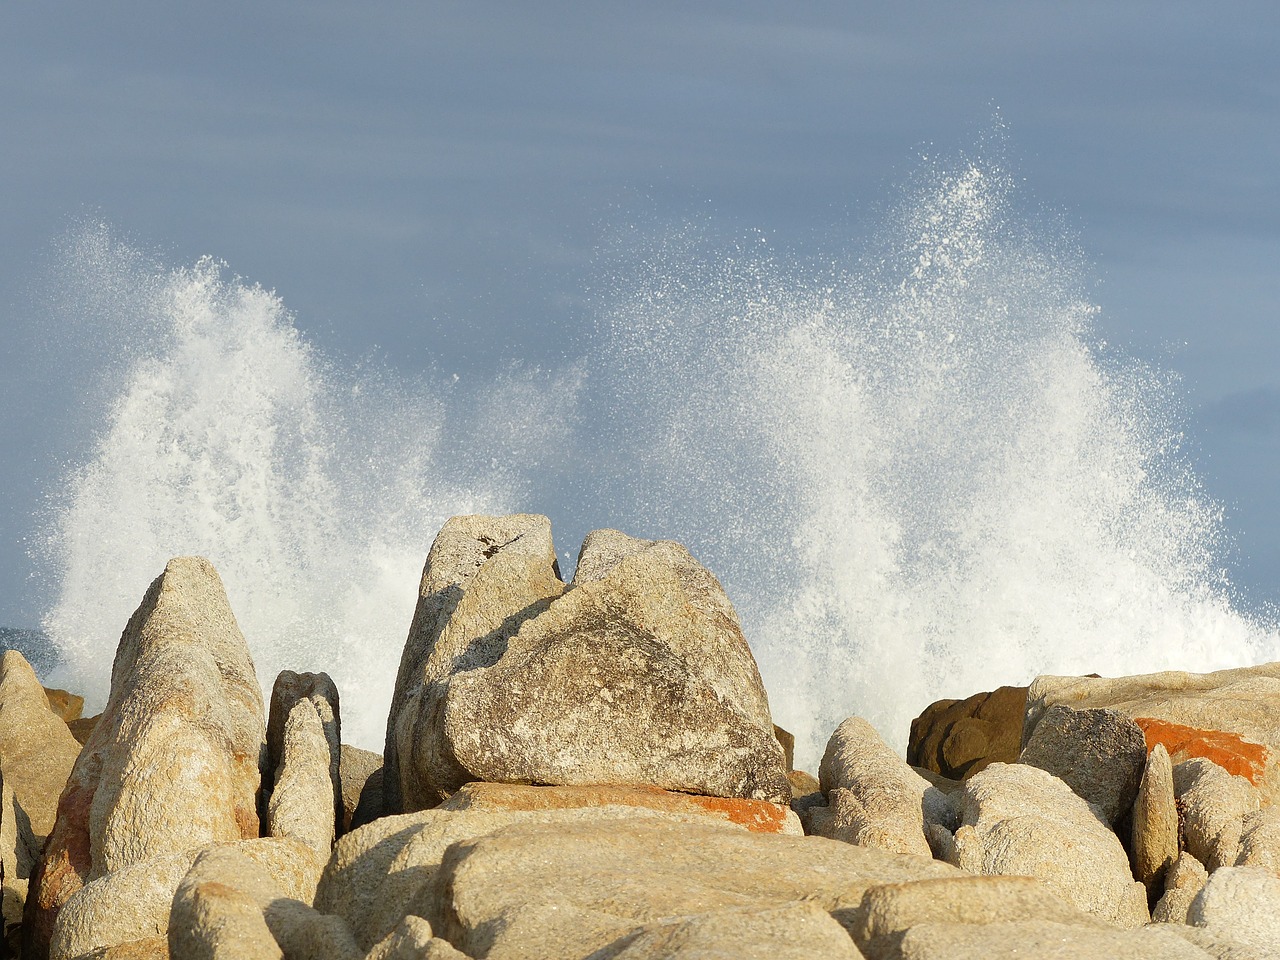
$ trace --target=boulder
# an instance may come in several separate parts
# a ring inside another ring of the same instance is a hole
[[[80,718],[82,714],[84,701],[83,697],[65,690],[56,688],[43,688],[50,708],[59,718],[68,724]]]
[[[1053,705],[1044,712],[1022,750],[1019,761],[1045,770],[1062,780],[1080,796],[1098,808],[1112,827],[1132,809],[1146,760],[1146,745],[1142,729],[1123,713],[1104,709],[1075,709],[1062,705]]]
[[[1205,928],[1222,937],[1258,951],[1260,956],[1274,956],[1280,947],[1280,877],[1264,867],[1223,867],[1211,873],[1206,884],[1191,904],[1187,919],[1189,924]]]
[[[67,725],[69,730],[78,743],[83,746],[88,740],[100,719],[102,715],[97,715],[87,718],[81,718],[70,721]]]
[[[31,666],[18,651],[8,650],[0,658],[0,773],[29,823],[30,831],[40,845],[54,827],[59,799],[81,749],[64,722],[53,709]]]
[[[279,957],[302,960],[359,960],[363,955],[346,924],[337,917],[320,914],[305,903],[288,896],[266,869],[249,857],[235,844],[210,847],[197,857],[175,892],[169,923],[170,953],[176,959],[192,957]]]
[[[907,758],[909,764],[927,769],[955,781],[980,771],[993,762],[1013,763],[1017,758],[1021,747],[1027,688],[1005,686],[994,691],[976,694],[964,700],[942,700],[930,705],[911,724]]]
[[[1063,781],[1036,767],[1022,764],[994,764],[967,780],[962,794],[961,825],[954,834],[954,864],[971,873],[987,875],[1020,875],[1036,877],[1063,900],[1092,915],[1120,926],[1137,926],[1149,921],[1145,888],[1133,880],[1126,853],[1098,810],[1073,792]]]
[[[636,540],[615,531],[595,531],[585,540],[572,585],[560,581],[547,518],[519,515],[506,517],[456,517],[444,525],[428,557],[388,719],[383,788],[390,809],[412,810],[436,804],[469,781],[554,784],[633,783],[704,795],[789,802],[789,784],[759,674],[728,600],[716,579],[675,542]]]
[[[560,825],[579,823],[611,823],[647,817],[691,824],[715,824],[739,832],[761,824],[759,815],[745,817],[716,807],[723,799],[676,796],[639,788],[519,787],[473,783],[449,801],[456,809],[441,808],[382,818],[339,839],[319,885],[314,902],[317,909],[343,917],[350,925],[363,949],[368,949],[390,933],[405,915],[431,912],[436,872],[446,849],[455,842],[473,839],[515,823],[539,822]]]
[[[1260,808],[1260,794],[1246,778],[1230,774],[1214,762],[1196,757],[1173,767],[1174,786],[1181,817],[1186,849],[1202,863],[1211,874],[1222,866],[1234,864],[1239,853],[1245,817]]]
[[[1164,746],[1157,743],[1147,758],[1137,795],[1134,802],[1132,818],[1132,846],[1134,873],[1150,892],[1162,890],[1164,875],[1179,855],[1179,815],[1177,809],[1171,760]]]
[[[1227,960],[1224,956],[1201,949],[1167,926],[1126,930],[1093,928],[1053,922],[1023,921],[981,925],[936,923],[921,924],[906,931],[896,952],[885,956],[898,960],[1011,960],[1018,957],[1038,960]],[[1238,955],[1232,960],[1246,960]]]
[[[1208,874],[1203,865],[1192,855],[1183,850],[1167,872],[1164,881],[1164,892],[1151,913],[1153,922],[1185,924],[1190,906],[1207,881]]]
[[[113,667],[109,700],[98,725],[77,760],[58,806],[57,821],[32,878],[24,922],[24,958],[45,958],[58,910],[81,886],[120,868],[216,842],[259,836],[257,805],[260,753],[264,732],[262,697],[249,651],[228,604],[220,579],[207,559],[175,558],[152,584],[121,637]]]
[[[1164,744],[1174,763],[1201,756],[1246,779],[1259,788],[1268,803],[1280,803],[1280,768],[1276,751],[1280,746],[1280,661],[1257,666],[1200,674],[1169,672],[1119,678],[1037,677],[1029,689],[1024,737],[1029,737],[1047,709],[1057,703],[1080,709],[1108,707],[1133,718],[1143,728],[1149,749],[1157,742]]]
[[[829,741],[819,768],[819,783],[828,800],[828,808],[811,812],[810,833],[851,843],[922,856],[932,856],[925,835],[925,806],[931,799],[936,811],[931,820],[952,820],[950,802],[892,751],[869,723],[858,717],[849,717],[836,729]]]
[[[518,823],[477,839],[455,843],[446,850],[436,877],[436,895],[430,902],[442,915],[430,918],[433,928],[469,956],[518,956],[528,960],[591,956],[654,923],[730,909],[758,910],[804,902],[828,912],[847,929],[867,889],[879,884],[958,875],[953,868],[929,859],[820,839],[754,834],[715,825],[636,819],[612,822]]]
[[[381,815],[382,786],[381,773],[383,758],[381,754],[344,744],[340,744],[340,778],[343,813],[340,835],[344,834],[352,828],[356,812],[362,802],[366,787],[370,789],[370,803],[376,803],[378,810],[377,815]],[[376,780],[370,787],[370,781],[377,774]],[[377,818],[370,816],[367,822]]]
[[[341,727],[339,693],[332,679],[326,673],[299,673],[285,669],[279,673],[273,685],[267,724],[267,746],[268,758],[263,781],[263,798],[273,796],[287,757],[287,725],[295,707],[302,702],[309,703],[318,719],[322,733],[320,738],[325,750],[325,775],[333,814],[332,833],[336,836],[342,829],[343,807],[340,767],[341,761]],[[317,771],[302,774],[295,758],[291,775],[294,779],[301,777],[318,791],[321,774]],[[321,801],[318,796],[305,802],[315,808]],[[315,743],[303,749],[314,754]]]
[[[1266,868],[1280,876],[1280,808],[1274,807],[1263,808],[1245,816],[1242,824],[1242,832],[1238,855],[1234,866],[1256,866]]]
[[[465,955],[459,952],[447,941],[433,937],[430,925],[425,919],[412,915],[404,918],[396,928],[382,940],[366,955],[365,960],[468,960]]]
[[[331,751],[324,724],[312,699],[302,698],[294,701],[283,727],[273,788],[267,810],[267,832],[271,837],[291,838],[308,845],[327,856],[333,845],[341,811],[340,796],[336,789],[338,772],[331,764]]]

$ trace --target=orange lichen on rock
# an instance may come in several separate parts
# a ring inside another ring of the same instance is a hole
[[[1209,759],[1234,775],[1245,777],[1254,785],[1260,784],[1264,777],[1268,754],[1265,746],[1244,739],[1237,734],[1226,731],[1200,729],[1155,718],[1137,717],[1134,721],[1143,729],[1148,753],[1157,744],[1164,744],[1174,763],[1197,757]]]

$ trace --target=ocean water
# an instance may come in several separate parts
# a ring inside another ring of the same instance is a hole
[[[1275,628],[1237,612],[1225,573],[1223,520],[1184,457],[1177,382],[1099,341],[1082,258],[1071,243],[1028,218],[1014,179],[996,163],[924,163],[865,249],[818,264],[790,259],[756,235],[725,245],[692,225],[612,249],[598,284],[593,336],[558,370],[508,365],[462,385],[430,374],[411,380],[372,363],[320,355],[278,297],[209,258],[188,266],[157,265],[95,226],[67,248],[68,275],[110,336],[100,422],[50,497],[36,562],[56,589],[43,625],[59,660],[51,678],[101,704],[119,631],[169,555],[204,553],[219,569],[267,690],[279,669],[328,670],[342,690],[344,739],[377,750],[423,561],[435,532],[449,515],[474,512],[542,511],[577,541],[591,524],[681,540],[723,580],[760,664],[776,720],[797,735],[799,763],[812,768],[830,731],[848,714],[865,715],[901,750],[911,718],[932,700],[1029,680],[1038,673],[1123,673],[1232,666],[1280,657]],[[578,543],[561,542],[561,567],[570,568]]]

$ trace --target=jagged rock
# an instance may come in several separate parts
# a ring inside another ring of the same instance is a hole
[[[1175,765],[1173,771],[1175,792],[1181,812],[1186,849],[1212,873],[1220,867],[1234,864],[1239,853],[1245,816],[1259,810],[1260,794],[1244,777],[1234,776],[1207,759],[1197,758]]]
[[[460,809],[441,808],[382,818],[339,839],[313,900],[317,909],[343,917],[349,923],[362,947],[368,949],[387,935],[406,914],[429,911],[435,875],[447,847],[456,842],[473,839],[514,823],[537,822],[565,825],[581,822],[602,823],[653,818],[692,824],[712,822],[734,831],[747,829],[716,806],[727,801],[715,798],[681,797],[635,788],[540,788],[474,784],[462,790],[449,802]],[[760,824],[759,813],[747,818]]]
[[[1174,787],[1172,763],[1163,744],[1157,744],[1148,756],[1133,809],[1132,824],[1132,849],[1135,876],[1151,891],[1162,889],[1164,874],[1177,858],[1179,851],[1179,820]]]
[[[44,688],[45,695],[50,709],[65,723],[69,724],[81,717],[84,703],[84,697],[59,688]]]
[[[228,604],[220,579],[208,560],[190,557],[171,560],[127,625],[117,649],[108,704],[97,727],[76,762],[58,807],[57,821],[31,882],[24,924],[24,957],[37,960],[45,957],[58,910],[82,885],[126,866],[214,842],[258,837],[257,803],[260,752],[264,731],[262,697],[249,652]]]
[[[425,919],[411,915],[404,918],[401,923],[366,955],[365,960],[468,960],[465,955],[459,952],[447,941],[433,937],[430,925]]]
[[[1025,712],[1027,688],[1005,686],[992,692],[976,694],[962,701],[942,700],[930,705],[911,724],[907,758],[909,764],[927,769],[953,780],[959,780],[980,771],[993,762],[1013,763],[1021,749],[1023,717]]]
[[[177,854],[154,858],[122,868],[88,884],[71,896],[58,914],[50,944],[50,960],[73,960],[94,950],[165,935],[169,925],[170,908],[179,885],[203,850],[197,848]],[[262,838],[217,845],[209,849],[228,847],[271,877],[274,888],[286,896],[310,904],[325,862],[312,849],[291,839]]]
[[[205,850],[196,859],[174,894],[169,926],[169,947],[174,960],[207,957],[277,957],[313,960],[359,960],[363,955],[346,924],[339,918],[318,913],[306,903],[288,896],[272,876],[236,845],[221,845]]]
[[[1145,887],[1133,880],[1125,851],[1096,808],[1075,794],[1064,782],[1039,768],[1022,764],[994,764],[967,780],[962,797],[962,824],[955,833],[955,864],[970,873],[1031,876],[1040,880],[1054,893],[1088,913],[1121,926],[1137,926],[1148,921]]]
[[[1106,924],[1067,904],[1038,881],[1028,877],[1004,876],[959,876],[886,885],[869,888],[855,912],[851,932],[858,947],[869,960],[897,957],[897,947],[906,931],[922,924],[975,925],[1014,922],[1050,922],[1088,929],[1106,928]]]
[[[364,822],[369,822],[381,813],[382,789],[381,773],[383,758],[381,754],[344,744],[340,745],[340,777],[343,814],[340,836],[353,828],[353,821],[362,802],[366,788],[370,788],[370,801],[378,806],[377,814]],[[376,781],[370,787],[370,780],[377,774]]]
[[[59,798],[80,752],[80,745],[71,734],[65,723],[51,708],[48,699],[31,666],[17,650],[8,650],[0,658],[0,771],[23,813],[38,844],[42,844],[54,826]]]
[[[1280,877],[1265,868],[1245,866],[1241,867],[1224,867],[1211,873],[1206,884],[1191,904],[1187,920],[1189,924],[1207,929],[1225,938],[1260,951],[1262,956],[1273,956],[1280,947]]]
[[[885,956],[894,960],[1000,960],[1025,957],[1037,960],[1219,960],[1218,956],[1195,945],[1166,926],[1135,929],[1098,929],[1052,922],[1024,921],[982,925],[922,923],[906,932],[896,952]]]
[[[1164,893],[1152,911],[1152,922],[1186,924],[1190,905],[1208,880],[1208,873],[1202,864],[1188,852],[1182,851],[1167,872],[1164,883]]]
[[[775,736],[759,674],[727,598],[716,579],[675,542],[636,540],[615,531],[595,531],[584,542],[573,584],[566,588],[559,577],[547,519],[519,514],[511,517],[457,517],[447,522],[434,543],[423,574],[418,607],[402,659],[388,724],[384,789],[391,810],[432,806],[469,781],[560,784],[645,783],[682,792],[787,802],[791,798],[781,748]]]
[[[843,924],[869,887],[883,883],[956,875],[953,867],[928,859],[819,839],[753,834],[724,827],[647,819],[611,822],[531,823],[513,825],[476,839],[455,843],[446,850],[436,877],[438,896],[429,904],[443,913],[430,919],[435,930],[470,956],[542,958],[586,957],[649,923],[733,908],[767,908],[805,901],[830,913]]]
[[[1243,819],[1241,840],[1235,866],[1257,866],[1269,869],[1280,876],[1280,808],[1266,807],[1248,815]]]
[[[1165,744],[1174,764],[1196,757],[1208,758],[1232,773],[1243,776],[1260,789],[1268,803],[1280,803],[1280,662],[1203,674],[1169,672],[1113,679],[1041,676],[1029,688],[1024,738],[1030,736],[1043,713],[1053,704],[1065,704],[1078,708],[1111,708],[1132,717],[1143,729],[1149,749],[1157,742]]]
[[[273,796],[281,774],[281,768],[287,761],[287,728],[289,720],[297,704],[304,701],[311,705],[320,724],[325,752],[325,773],[333,816],[332,832],[335,837],[342,830],[343,806],[340,769],[341,755],[341,722],[339,693],[332,679],[326,673],[299,673],[285,669],[279,673],[273,685],[267,727],[268,760],[263,785],[264,797]],[[309,784],[309,788],[314,794],[319,792],[320,773],[313,770],[304,774],[295,762],[290,775],[297,785],[299,776]],[[314,810],[309,818],[315,819],[314,809],[321,804],[319,795],[306,799],[302,805]],[[315,752],[313,743],[303,751]],[[313,759],[309,765],[314,768],[317,762]]]
[[[1132,809],[1142,775],[1147,753],[1143,732],[1131,719],[1116,711],[1101,709],[1075,709],[1062,705],[1053,705],[1043,713],[1022,750],[1019,761],[1045,770],[1067,783],[1077,794],[1096,806],[1111,826]]]
[[[922,856],[932,855],[925,836],[926,806],[931,804],[934,815],[929,820],[955,826],[949,801],[894,753],[865,719],[849,717],[836,729],[829,741],[819,768],[819,781],[829,803],[826,811],[814,810],[810,824],[810,833],[851,843]]]
[[[304,698],[294,700],[281,734],[279,760],[267,812],[268,834],[273,837],[292,838],[328,855],[334,842],[340,810],[340,794],[335,793],[337,770],[331,766],[331,752],[324,725],[312,698]]]

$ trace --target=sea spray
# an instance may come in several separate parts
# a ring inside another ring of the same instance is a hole
[[[602,480],[621,514],[635,504],[633,526],[682,538],[721,577],[743,616],[778,722],[797,733],[799,762],[814,768],[826,737],[844,716],[857,713],[871,720],[892,744],[904,749],[910,719],[932,700],[1026,682],[1038,673],[1124,673],[1234,666],[1278,656],[1274,634],[1232,612],[1222,561],[1221,513],[1201,488],[1180,450],[1176,385],[1167,375],[1125,359],[1098,342],[1078,256],[1017,218],[1013,181],[997,165],[925,165],[868,256],[851,268],[806,269],[778,258],[758,236],[711,254],[694,229],[643,253],[618,274],[601,323],[616,435],[636,451],[625,472]]]
[[[437,530],[451,514],[512,510],[520,499],[522,472],[537,468],[542,451],[565,445],[561,421],[549,415],[550,397],[571,407],[575,382],[513,367],[487,381],[482,392],[409,384],[369,364],[340,370],[307,345],[278,296],[225,274],[225,267],[209,258],[182,269],[160,269],[93,226],[68,249],[70,268],[91,291],[116,291],[110,296],[75,296],[70,302],[99,313],[94,328],[110,345],[99,365],[113,382],[89,453],[51,497],[49,528],[39,556],[57,581],[56,601],[42,623],[63,662],[55,680],[87,694],[91,705],[102,706],[118,635],[149,584],[172,555],[199,554],[211,558],[222,577],[267,691],[279,669],[328,671],[340,685],[346,740],[380,750],[391,692],[424,558]]]

